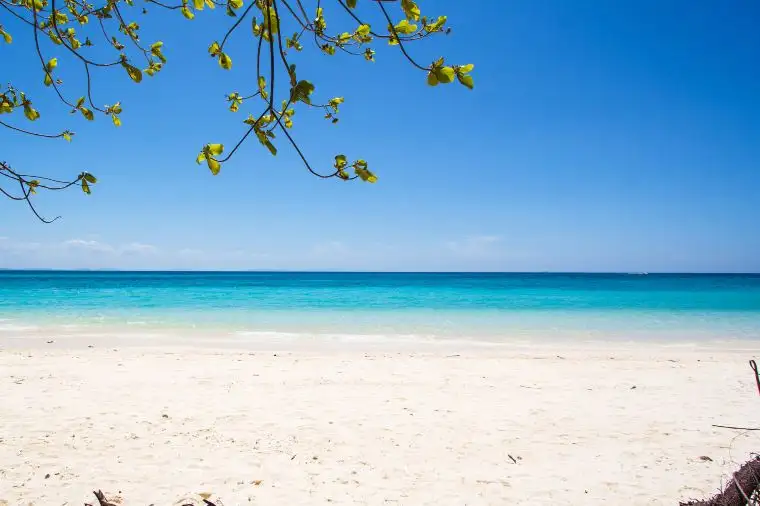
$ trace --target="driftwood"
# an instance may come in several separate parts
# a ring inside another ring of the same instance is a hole
[[[107,500],[104,493],[100,490],[97,491],[94,491],[93,493],[98,501],[99,505],[100,506],[120,506]]]
[[[744,464],[734,475],[723,491],[710,499],[699,501],[681,502],[679,506],[753,506],[759,504],[758,495],[760,492],[760,456]]]
[[[120,503],[118,504],[109,501],[101,490],[99,490],[93,492],[93,493],[98,501],[98,506],[122,506]],[[213,502],[209,501],[206,497],[202,497],[202,500],[205,506],[218,506]],[[182,506],[196,506],[190,503],[185,503],[187,504],[182,504]],[[93,506],[90,504],[85,502],[85,506]]]

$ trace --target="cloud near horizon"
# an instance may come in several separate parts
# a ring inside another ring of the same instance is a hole
[[[289,247],[282,251],[251,251],[242,249],[216,250],[200,247],[168,248],[141,242],[111,243],[94,238],[73,238],[55,242],[38,242],[18,240],[0,236],[0,268],[35,269],[85,269],[158,270],[411,270],[464,270],[481,265],[486,269],[502,256],[502,238],[495,235],[475,235],[430,246],[406,249],[390,244],[353,244],[337,239],[322,241],[297,247]]]
[[[111,254],[118,256],[127,254],[134,254],[147,255],[159,253],[159,249],[152,245],[135,242],[117,246],[114,246],[94,240],[71,239],[62,242],[61,246],[66,249],[74,249]]]

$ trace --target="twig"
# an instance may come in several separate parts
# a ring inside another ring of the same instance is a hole
[[[735,430],[757,431],[759,431],[760,430],[760,428],[756,428],[740,427],[731,426],[717,425],[713,424],[712,427],[723,428]]]
[[[681,502],[679,506],[745,506],[752,504],[750,498],[754,496],[760,486],[760,482],[757,478],[757,471],[760,471],[760,458],[756,458],[745,463],[737,472],[733,473],[732,478],[722,492],[708,500]]]
[[[99,491],[93,491],[94,494],[100,506],[117,506],[117,505],[108,501],[105,497],[105,496],[101,490],[97,490]]]

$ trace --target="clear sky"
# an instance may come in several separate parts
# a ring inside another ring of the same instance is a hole
[[[104,116],[89,124],[55,103],[52,91],[43,89],[28,32],[0,11],[0,22],[14,34],[14,45],[0,45],[1,78],[28,90],[44,116],[38,125],[54,131],[68,126],[78,133],[72,144],[0,133],[0,157],[21,170],[63,176],[89,170],[101,179],[92,197],[76,192],[41,196],[38,205],[43,214],[64,216],[52,226],[39,223],[22,205],[0,200],[0,267],[111,268],[585,271],[760,271],[760,4],[754,0],[715,1],[657,0],[540,0],[491,1],[419,0],[423,13],[448,15],[453,34],[412,45],[410,51],[423,62],[444,54],[451,63],[474,63],[475,92],[458,85],[427,87],[424,73],[411,68],[394,47],[378,47],[377,63],[308,51],[294,57],[301,77],[314,81],[317,97],[345,96],[341,123],[334,127],[306,109],[297,112],[294,134],[314,163],[330,167],[334,153],[366,158],[381,180],[375,185],[318,180],[307,173],[283,143],[276,159],[257,143],[250,143],[214,177],[193,159],[205,141],[232,144],[243,129],[242,118],[225,110],[224,93],[251,89],[251,36],[248,27],[234,36],[232,72],[225,74],[205,52],[209,43],[220,36],[229,20],[219,9],[188,22],[176,13],[151,12],[142,23],[145,40],[163,39],[169,63],[160,75],[135,86],[122,71],[95,73],[96,102],[123,101],[123,126],[116,130]],[[335,9],[326,9],[331,28],[346,19]],[[61,72],[76,63],[59,55]]]

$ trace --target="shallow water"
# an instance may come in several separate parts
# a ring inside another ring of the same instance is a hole
[[[0,336],[21,337],[28,334],[69,335],[97,332],[151,333],[193,331],[246,338],[296,340],[303,336],[347,340],[413,340],[462,339],[495,342],[534,341],[544,339],[599,339],[689,342],[760,338],[760,275],[565,274],[379,273],[241,273],[0,271]]]

